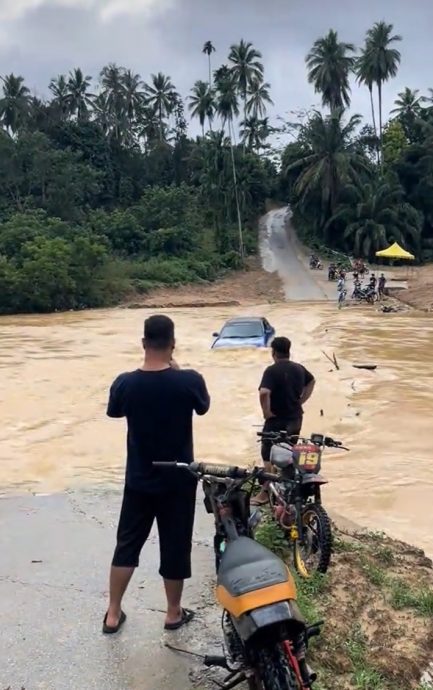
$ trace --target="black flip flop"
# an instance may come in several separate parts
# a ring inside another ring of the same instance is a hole
[[[178,622],[174,623],[166,623],[164,627],[165,631],[174,631],[179,629],[185,625],[191,622],[195,616],[195,612],[191,610],[187,609],[182,609],[182,617]]]
[[[102,630],[103,634],[114,634],[118,632],[126,620],[127,616],[126,615],[122,610],[121,613],[118,624],[115,626],[108,626],[106,622],[107,620],[108,612],[105,616],[103,622],[103,626]]]

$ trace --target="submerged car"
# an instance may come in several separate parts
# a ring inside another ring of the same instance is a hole
[[[267,347],[275,335],[275,330],[265,318],[255,317],[239,317],[228,320],[224,325],[220,333],[213,333],[215,339],[210,349],[249,347]]]

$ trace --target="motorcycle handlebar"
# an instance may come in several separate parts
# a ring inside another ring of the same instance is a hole
[[[303,438],[298,435],[289,435],[287,431],[283,430],[277,432],[273,431],[267,432],[257,432],[257,436],[266,440],[278,442],[286,442],[292,445],[291,443],[291,439],[295,439],[301,442],[306,442],[310,441],[314,443],[314,439],[307,439]],[[339,441],[327,436],[323,436],[321,443],[316,444],[324,447],[333,448],[349,451],[350,449],[344,446],[341,441]]]
[[[194,462],[190,464],[174,462],[153,462],[153,466],[161,468],[172,468],[176,467],[188,470],[193,474],[201,476],[206,475],[226,479],[230,479],[247,480],[251,478],[261,479],[267,481],[280,481],[279,475],[263,471],[264,469],[256,467],[249,469],[234,466],[220,465],[209,463],[200,463]]]

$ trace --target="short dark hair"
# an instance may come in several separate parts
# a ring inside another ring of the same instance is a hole
[[[145,320],[144,325],[144,338],[145,344],[148,348],[158,350],[164,350],[169,348],[174,342],[174,322],[169,317],[162,315],[153,315]]]
[[[286,337],[277,337],[272,340],[271,346],[273,353],[279,358],[284,358],[290,356],[291,345],[291,341]]]

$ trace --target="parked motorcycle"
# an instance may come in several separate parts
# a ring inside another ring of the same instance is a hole
[[[323,270],[323,265],[320,260],[316,257],[312,256],[310,259],[309,265],[310,269],[315,270]]]
[[[378,295],[374,287],[370,285],[363,287],[360,282],[355,282],[354,286],[354,290],[352,294],[352,299],[360,301],[365,301],[369,304],[373,304],[378,301]]]
[[[250,690],[311,690],[316,675],[305,662],[309,638],[320,634],[321,622],[309,627],[302,616],[296,602],[297,595],[295,583],[286,564],[279,557],[252,539],[254,530],[260,520],[260,510],[250,515],[251,480],[267,480],[276,485],[284,479],[258,468],[249,469],[200,463],[185,464],[169,463],[153,463],[161,467],[180,467],[202,480],[205,496],[205,507],[215,518],[215,533],[214,544],[217,572],[216,598],[223,610],[222,622],[225,655],[205,657],[204,664],[209,667],[219,667],[227,670],[228,675],[219,687],[229,690],[245,682]],[[249,490],[244,487],[250,483]]]
[[[280,432],[258,432],[259,437],[268,439],[273,443],[270,458],[272,464],[280,470],[280,482],[270,481],[268,487],[271,510],[274,518],[283,529],[289,543],[293,548],[294,565],[299,574],[304,577],[309,577],[313,571],[325,573],[330,564],[332,536],[330,519],[322,504],[320,487],[329,482],[320,474],[322,455],[325,448],[334,448],[348,451],[340,442],[320,434],[314,434],[308,439],[289,436],[285,430]]]

